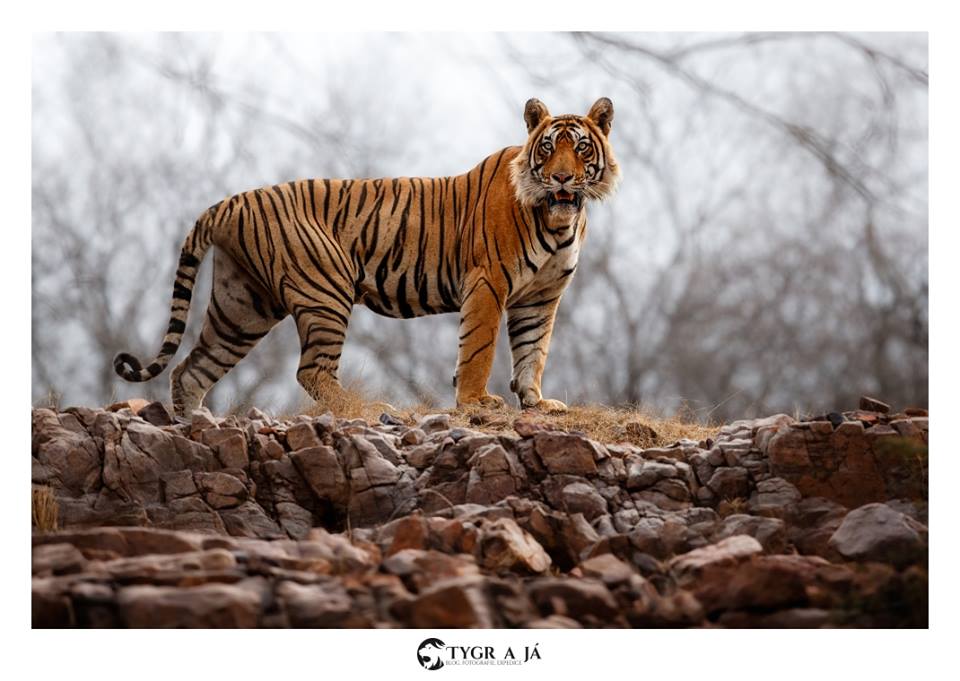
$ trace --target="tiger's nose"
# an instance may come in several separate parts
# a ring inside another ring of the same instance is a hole
[[[555,173],[551,175],[552,179],[558,182],[558,183],[563,184],[572,179],[574,175],[562,173]]]

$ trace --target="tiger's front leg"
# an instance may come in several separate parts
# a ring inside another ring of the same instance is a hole
[[[461,305],[458,363],[456,375],[457,407],[474,404],[501,408],[506,403],[502,397],[489,394],[486,390],[494,357],[496,342],[506,294],[505,288],[484,272],[468,278]]]
[[[530,299],[524,299],[516,302],[508,310],[508,329],[513,360],[513,377],[510,389],[518,396],[521,408],[534,408],[549,412],[567,412],[567,407],[562,401],[542,398],[541,381],[548,353],[555,316],[560,300],[560,293],[550,293],[539,291]]]

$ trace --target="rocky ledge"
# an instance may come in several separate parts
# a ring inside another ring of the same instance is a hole
[[[523,414],[510,434],[490,434],[453,426],[445,413],[404,422],[385,414],[377,424],[324,416],[276,420],[254,409],[245,417],[218,418],[198,410],[188,423],[175,423],[162,404],[119,404],[110,409],[32,410],[34,517],[32,585],[34,626],[367,627],[599,627],[712,626],[738,627],[927,626],[927,414],[919,409],[891,415],[885,405],[865,400],[860,410],[799,420],[786,415],[730,423],[712,438],[651,448],[596,442],[579,433],[554,431],[547,418]]]

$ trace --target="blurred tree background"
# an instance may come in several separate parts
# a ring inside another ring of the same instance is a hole
[[[499,148],[524,142],[523,103],[535,95],[555,113],[583,113],[598,96],[611,96],[616,110],[612,141],[625,177],[615,198],[590,208],[590,231],[577,274],[561,306],[544,383],[544,395],[572,402],[646,405],[670,412],[683,406],[702,418],[727,419],[780,411],[810,412],[853,407],[858,394],[870,393],[897,404],[926,406],[928,376],[927,39],[924,34],[761,33],[741,34],[576,34],[184,34],[47,34],[34,37],[32,296],[33,401],[57,397],[61,404],[98,404],[133,395],[168,400],[167,373],[147,384],[126,384],[113,373],[112,358],[120,349],[152,357],[166,328],[172,279],[180,243],[201,210],[238,191],[303,177],[433,176],[459,174]],[[400,405],[417,400],[450,406],[457,344],[456,315],[394,321],[355,307],[340,371],[345,383],[360,383],[370,395]],[[299,344],[289,318],[212,391],[207,403],[218,412],[255,405],[278,412],[298,409],[307,399],[295,379]],[[490,388],[507,395],[510,369],[507,343],[501,342]],[[209,292],[209,274],[202,274],[185,344],[192,344]]]

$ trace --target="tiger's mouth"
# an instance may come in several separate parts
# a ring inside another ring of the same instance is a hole
[[[582,204],[582,196],[578,193],[568,192],[563,190],[547,194],[547,203],[549,208],[562,207],[572,207],[576,209],[580,208]]]

